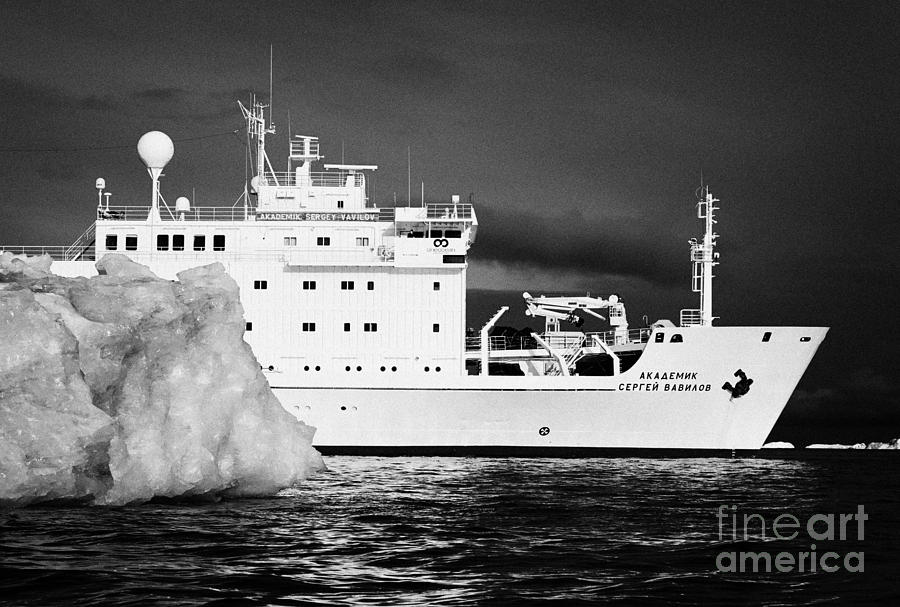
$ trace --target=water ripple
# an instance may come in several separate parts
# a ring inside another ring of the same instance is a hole
[[[895,573],[900,562],[894,549],[900,539],[897,456],[874,458],[840,454],[812,459],[624,459],[328,458],[328,472],[272,498],[213,503],[159,503],[123,508],[39,507],[0,512],[0,600],[14,604],[105,605],[491,605],[540,603],[593,604],[600,602],[676,604],[723,603],[784,605],[880,601],[888,604],[898,590]],[[866,550],[866,573],[719,573],[716,568],[716,555],[733,550],[809,550],[808,544],[778,542],[766,537],[720,538],[716,513],[721,504],[767,515],[854,512],[857,504],[866,504],[871,532],[862,543],[838,547]]]

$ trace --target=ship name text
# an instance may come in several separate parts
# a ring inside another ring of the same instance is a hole
[[[671,383],[678,380],[696,382],[699,372],[677,372],[669,371],[663,372],[645,371],[640,374],[639,380],[644,380],[638,383],[621,383],[618,387],[618,391],[652,391],[675,392],[700,391],[711,391],[711,384],[685,383]]]
[[[310,212],[259,212],[256,217],[257,221],[379,221],[379,213],[332,213]]]

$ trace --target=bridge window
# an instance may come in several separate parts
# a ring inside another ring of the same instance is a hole
[[[137,235],[126,235],[125,240],[125,250],[130,251],[136,251],[138,247],[138,239]]]
[[[681,343],[683,342],[683,338],[681,334],[676,333],[672,335],[670,339],[670,343]]]
[[[357,236],[356,241],[357,246],[369,246],[369,238],[367,237],[358,237]]]
[[[330,246],[330,237],[317,237],[317,246]]]
[[[377,332],[377,323],[372,322],[374,323],[364,323],[364,332]]]
[[[105,249],[108,251],[113,251],[117,250],[117,235],[111,234],[107,234],[105,240]]]
[[[213,251],[225,251],[225,235],[221,234],[217,234],[213,236]]]
[[[166,234],[158,234],[157,237],[157,247],[156,247],[158,251],[167,251],[169,248],[169,236]]]
[[[284,246],[296,246],[297,244],[297,237],[293,236],[291,237],[284,237]]]
[[[655,342],[658,343],[662,343],[664,342],[665,334],[662,332],[660,332],[656,334],[655,338]]]
[[[433,284],[433,290],[435,291],[439,291],[441,286],[440,283],[441,282],[435,281]]]
[[[316,281],[312,280],[304,280],[302,283],[302,289],[305,290],[315,290],[316,288]]]
[[[254,289],[259,290],[263,290],[267,289],[267,281],[265,280],[255,280],[254,283]]]
[[[316,323],[314,322],[303,322],[301,326],[303,332],[315,332],[316,328]]]
[[[375,285],[374,281],[368,281],[367,284],[367,290],[372,291],[374,290],[375,286]]]
[[[343,329],[345,332],[349,332],[350,330],[350,323],[344,323],[343,325]]]
[[[462,234],[463,233],[459,230],[445,230],[444,233],[444,237],[449,239],[450,238],[461,238]]]
[[[182,234],[176,234],[172,236],[172,251],[184,251],[185,245],[185,236]]]
[[[205,235],[195,235],[193,239],[193,251],[205,251],[206,245]]]
[[[341,281],[341,290],[354,290],[355,286],[355,285],[354,281]]]
[[[440,332],[440,326],[438,323],[434,323],[433,326],[433,332],[436,333]]]

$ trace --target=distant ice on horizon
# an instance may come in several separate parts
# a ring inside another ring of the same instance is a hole
[[[271,495],[323,468],[322,456],[310,445],[315,431],[286,412],[272,392],[249,346],[243,340],[244,322],[238,287],[219,263],[183,271],[175,282],[157,278],[148,268],[114,253],[96,263],[101,275],[89,278],[63,278],[50,273],[50,257],[27,258],[3,252],[0,256],[0,505],[20,505],[56,499],[68,499],[97,504],[122,504],[145,501],[154,497]]]
[[[810,444],[805,447],[808,449],[844,449],[867,450],[896,450],[900,449],[900,437],[889,442],[884,442],[858,443],[852,445],[836,444]]]

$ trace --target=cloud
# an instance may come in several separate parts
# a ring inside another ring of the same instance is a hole
[[[133,97],[138,100],[144,100],[161,103],[178,102],[182,101],[186,98],[188,93],[185,89],[177,87],[160,87],[141,90],[134,93]]]
[[[668,286],[683,283],[687,269],[685,249],[677,249],[679,241],[661,226],[633,220],[612,218],[604,222],[588,221],[578,210],[560,217],[550,213],[536,214],[519,210],[504,216],[499,210],[482,205],[478,210],[479,224],[478,239],[473,248],[472,259],[477,262],[497,262],[514,267],[540,267],[557,274],[560,270],[571,277],[580,276],[614,275],[641,279],[659,285]]]
[[[30,82],[6,75],[0,74],[0,107],[16,108],[27,113],[36,113],[54,111],[59,111],[63,109],[82,110],[111,111],[117,109],[117,104],[110,96],[82,95],[71,93],[59,88]]]
[[[406,47],[402,47],[383,57],[372,59],[370,66],[371,72],[376,78],[390,83],[419,88],[432,88],[440,84],[449,87],[458,76],[458,69],[455,63],[427,51]]]
[[[893,439],[900,435],[900,387],[885,376],[868,367],[863,367],[844,377],[836,378],[836,382],[796,390],[792,396],[774,431],[772,436],[791,437],[800,442],[834,442],[851,443]]]

